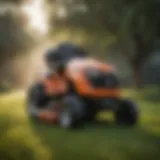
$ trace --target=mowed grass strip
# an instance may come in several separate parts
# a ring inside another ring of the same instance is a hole
[[[137,100],[137,102],[140,107],[140,117],[139,124],[132,128],[127,128],[123,126],[117,126],[113,123],[104,125],[96,124],[90,125],[86,125],[84,129],[79,130],[75,131],[68,131],[58,128],[54,126],[40,123],[29,119],[25,111],[25,96],[23,92],[16,92],[11,94],[1,95],[0,98],[0,160],[47,160],[73,160],[71,159],[82,160],[84,159],[89,160],[150,160],[155,160],[160,159],[160,103],[146,102],[141,100]],[[113,117],[109,115],[109,117],[104,113],[98,116],[104,119]]]

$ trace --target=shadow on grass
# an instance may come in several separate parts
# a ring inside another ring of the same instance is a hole
[[[130,160],[134,159],[139,160],[143,160],[143,159],[147,160],[160,159],[159,147],[160,149],[160,137],[152,134],[147,131],[141,126],[132,127],[118,126],[108,121],[107,122],[103,121],[98,121],[95,123],[90,124],[86,124],[84,128],[76,130],[69,131],[55,127],[57,126],[43,124],[34,120],[30,120],[30,123],[34,131],[39,135],[42,140],[50,149],[54,149],[55,154],[53,158],[57,160],[67,160],[76,158],[78,160],[86,159],[87,160]]]

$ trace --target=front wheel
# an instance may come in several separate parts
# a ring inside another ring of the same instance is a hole
[[[45,93],[43,84],[37,83],[36,83],[32,85],[29,89],[27,93],[26,106],[26,110],[29,116],[34,117],[38,117],[39,113],[39,110],[43,108],[45,105],[46,107],[49,101],[49,98]]]
[[[84,114],[84,106],[81,100],[76,96],[68,96],[64,98],[63,102],[63,106],[60,112],[59,119],[59,124],[61,128],[70,129],[71,129],[79,127],[83,124],[83,118],[82,118]]]
[[[136,124],[138,120],[138,109],[135,103],[129,100],[121,100],[120,105],[118,109],[115,113],[116,122],[119,124],[131,125],[132,126]]]

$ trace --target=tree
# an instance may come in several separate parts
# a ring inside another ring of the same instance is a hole
[[[121,38],[122,42],[126,42],[129,40],[131,41],[134,48],[134,50],[132,54],[128,53],[130,52],[129,48],[128,50],[125,55],[126,55],[133,69],[134,74],[137,86],[142,88],[142,68],[147,59],[152,53],[153,48],[155,43],[160,37],[160,29],[159,31],[160,25],[160,21],[159,16],[160,18],[160,11],[159,13],[160,7],[160,2],[156,0],[143,0],[139,1],[137,0],[129,4],[127,13],[122,20],[120,32],[121,32]]]

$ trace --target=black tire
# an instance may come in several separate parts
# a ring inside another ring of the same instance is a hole
[[[93,106],[86,106],[84,118],[85,123],[86,122],[94,122],[96,120],[96,116],[98,112],[97,110],[97,106],[91,105]]]
[[[132,126],[136,124],[138,120],[138,109],[135,103],[129,100],[122,100],[120,103],[120,105],[118,109],[115,113],[115,118],[117,123],[120,124],[128,125]]]
[[[49,102],[49,98],[47,97],[45,93],[43,84],[37,83],[35,84],[33,84],[29,89],[27,94],[26,107],[26,108],[28,115],[32,117],[36,117],[36,114],[32,114],[31,111],[33,108],[37,109],[37,110],[42,108]]]
[[[63,103],[62,109],[59,116],[59,124],[61,128],[67,129],[71,129],[78,128],[83,126],[83,121],[84,109],[84,105],[81,99],[76,96],[72,95],[70,96],[68,96],[64,98]]]

